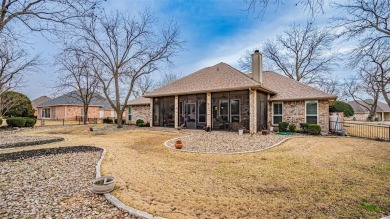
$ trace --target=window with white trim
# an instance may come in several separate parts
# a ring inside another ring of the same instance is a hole
[[[132,121],[133,113],[132,108],[130,105],[128,108],[128,121]]]
[[[306,101],[305,105],[306,115],[306,123],[313,124],[317,124],[318,122],[318,101]]]
[[[281,102],[274,102],[273,105],[273,118],[272,123],[276,125],[280,123],[281,121],[282,123],[283,117],[283,103]]]
[[[42,108],[41,117],[42,118],[50,118],[50,108]]]

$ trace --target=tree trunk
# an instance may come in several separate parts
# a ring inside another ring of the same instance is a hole
[[[117,115],[117,128],[123,128],[122,119],[122,111],[121,113],[122,109],[121,111],[120,109],[116,111]]]
[[[86,124],[87,124],[88,118],[88,106],[84,107],[84,114],[83,123]]]

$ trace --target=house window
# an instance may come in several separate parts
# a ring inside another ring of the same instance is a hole
[[[240,100],[236,99],[234,99],[230,101],[231,118],[231,122],[240,122],[241,118],[240,117]]]
[[[206,101],[204,100],[199,100],[198,103],[198,122],[201,123],[205,123],[206,121]]]
[[[132,112],[132,108],[130,105],[128,108],[128,121],[132,121],[133,111]]]
[[[80,115],[83,116],[84,116],[84,109],[81,109],[80,111]]]
[[[280,124],[278,123],[282,122],[283,117],[282,113],[283,115],[283,103],[281,102],[276,102],[278,103],[273,103],[273,123],[274,125],[276,124]]]
[[[219,110],[220,114],[219,112],[221,118],[224,122],[228,122],[229,121],[228,116],[229,118],[228,106],[229,108],[229,100],[225,99],[226,100],[220,100],[219,106]]]
[[[318,122],[318,101],[308,101],[305,103],[306,113],[306,123],[313,124],[317,124]]]
[[[50,108],[43,108],[42,110],[41,117],[44,118],[50,118]]]

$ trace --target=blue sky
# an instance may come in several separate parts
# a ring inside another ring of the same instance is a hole
[[[175,0],[158,0],[154,1],[148,0],[108,0],[103,6],[106,11],[118,10],[134,14],[147,8],[156,16],[161,24],[171,19],[177,22],[181,32],[180,36],[185,42],[185,49],[173,59],[174,66],[163,71],[170,71],[182,75],[186,75],[205,67],[222,62],[238,67],[237,61],[246,50],[258,47],[266,40],[274,37],[291,24],[305,22],[309,17],[307,12],[292,3],[269,8],[262,18],[255,18],[254,14],[249,14],[244,10],[246,6],[243,0]],[[32,72],[24,78],[26,82],[19,90],[33,99],[43,95],[51,95],[52,89],[50,88],[56,80],[56,69],[53,58],[58,51],[59,46],[36,33],[32,33],[27,36],[27,41],[32,42],[30,54],[40,54],[43,64],[40,72]],[[325,13],[318,16],[316,22],[318,26],[325,26],[334,12],[325,3]],[[343,49],[344,44],[337,44],[335,49]],[[157,79],[160,73],[156,72],[153,76]]]

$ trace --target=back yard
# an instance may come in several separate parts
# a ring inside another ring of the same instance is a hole
[[[351,138],[311,137],[303,138],[293,138],[276,147],[261,152],[231,155],[201,154],[176,151],[163,146],[165,140],[184,135],[172,129],[153,130],[143,129],[125,129],[119,132],[109,130],[96,133],[87,132],[85,126],[70,127],[26,132],[20,134],[57,136],[64,137],[65,141],[43,145],[1,150],[0,153],[39,148],[46,148],[83,145],[100,146],[108,150],[102,166],[103,175],[112,175],[118,179],[117,187],[112,194],[129,206],[160,216],[171,218],[241,218],[259,216],[269,218],[273,217],[302,218],[356,217],[377,218],[390,214],[390,143]]]

